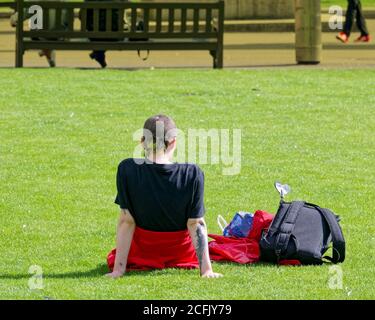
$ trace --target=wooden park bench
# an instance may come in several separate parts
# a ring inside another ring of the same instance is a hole
[[[156,50],[207,50],[212,55],[214,68],[223,68],[224,1],[212,2],[188,2],[184,3],[158,2],[75,2],[29,1],[17,0],[18,21],[16,31],[16,67],[23,67],[23,55],[26,50],[42,49],[61,50],[141,50],[149,51]],[[43,10],[43,29],[30,29],[25,22],[25,12],[33,5],[40,6]],[[53,12],[55,21],[60,22],[63,13],[67,22],[64,28],[49,28],[48,24],[50,12]],[[92,27],[87,30],[87,11],[91,12]],[[143,30],[139,30],[137,21],[140,15],[143,24]],[[103,17],[105,11],[105,28],[99,20],[99,16]],[[131,18],[128,24],[124,23],[124,19],[127,15]],[[78,12],[80,19],[74,19]]]

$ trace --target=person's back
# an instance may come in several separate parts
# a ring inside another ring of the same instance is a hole
[[[145,152],[145,159],[126,159],[119,164],[117,174],[117,196],[114,202],[119,205],[121,210],[117,233],[117,249],[111,252],[107,260],[109,268],[113,270],[108,276],[115,278],[122,276],[127,268],[142,269],[176,267],[188,268],[197,267],[199,262],[200,274],[204,277],[215,278],[222,275],[213,272],[208,251],[207,229],[203,217],[205,212],[204,205],[204,175],[198,166],[193,164],[180,164],[171,162],[176,146],[177,129],[173,120],[165,115],[158,115],[145,120],[141,142]]]
[[[177,163],[167,164],[160,164],[149,162],[138,164],[143,159],[126,159],[120,163],[118,168],[117,185],[119,192],[115,202],[122,208],[129,210],[132,214],[137,226],[144,229],[152,231],[175,231],[186,230],[186,224],[189,218],[199,218],[204,216],[203,192],[204,178],[203,173],[197,165],[191,164],[181,164]]]

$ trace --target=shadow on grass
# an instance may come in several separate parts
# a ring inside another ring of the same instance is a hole
[[[218,261],[213,263],[215,264],[213,265],[224,266],[241,268],[262,268],[266,267],[277,268],[281,266],[278,266],[278,265],[266,262],[260,261],[255,263],[241,264],[233,262],[225,261]]]
[[[103,277],[109,272],[107,264],[100,264],[95,268],[90,270],[84,271],[76,271],[61,273],[43,273],[43,278],[48,279],[67,279],[90,278],[98,278]],[[216,266],[217,265],[240,268],[276,268],[279,266],[264,262],[259,262],[251,264],[246,264],[242,265],[237,263],[222,261],[224,262],[215,262]],[[126,273],[126,277],[132,277],[152,275],[155,276],[161,274],[165,275],[166,270],[172,272],[177,269],[170,268],[172,269],[153,270],[133,271],[129,271]],[[26,273],[22,274],[0,274],[0,279],[7,279],[11,280],[24,279],[29,279],[33,274]],[[187,271],[190,269],[186,269]]]
[[[43,273],[43,278],[48,279],[67,279],[72,278],[70,279],[85,278],[98,278],[103,277],[109,272],[108,268],[106,264],[100,264],[95,268],[90,270],[84,271],[77,271],[62,273]],[[26,273],[22,274],[0,274],[0,279],[7,279],[11,280],[24,279],[29,279],[33,274]],[[154,272],[152,269],[147,271],[131,271],[127,272],[126,276],[137,276],[146,275],[150,274]]]

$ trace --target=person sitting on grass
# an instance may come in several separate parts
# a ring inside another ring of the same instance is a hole
[[[206,224],[204,218],[204,175],[200,168],[194,164],[172,162],[173,155],[176,148],[177,127],[170,117],[163,115],[156,115],[146,120],[141,141],[145,154],[145,159],[126,159],[119,164],[117,174],[117,196],[115,201],[120,207],[120,215],[117,228],[117,247],[112,252],[112,263],[108,262],[109,267],[112,271],[108,276],[114,278],[122,277],[128,269],[143,270],[147,269],[180,268],[200,268],[200,276],[208,278],[217,278],[223,275],[213,272],[209,256]]]

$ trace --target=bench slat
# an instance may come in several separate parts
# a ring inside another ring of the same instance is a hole
[[[18,17],[16,31],[16,46],[15,67],[19,68],[23,66],[23,59],[24,49],[23,45],[24,41],[23,42],[24,22],[23,24],[24,18],[24,11],[23,2],[17,1],[16,5],[16,9],[18,13]]]
[[[11,2],[0,2],[0,7],[9,8],[16,9],[16,5],[17,6],[15,1]]]
[[[197,9],[194,9],[193,22],[193,33],[196,34],[199,32],[199,9],[195,8]]]
[[[118,22],[118,31],[121,32],[124,30],[124,11],[125,13],[124,9],[119,9],[118,12],[119,17]]]
[[[108,32],[112,31],[112,9],[107,9],[106,12],[106,29],[104,29]]]
[[[144,23],[144,32],[147,33],[149,32],[150,13],[150,9],[148,8],[144,9],[143,21]]]
[[[48,30],[49,28],[49,15],[51,11],[52,10],[43,10],[43,28],[44,30]]]
[[[187,28],[187,10],[188,9],[185,8],[181,9],[181,32],[184,33],[186,32]]]
[[[80,13],[81,27],[81,32],[84,32],[87,28],[86,29],[87,21],[87,9],[81,9]]]
[[[99,9],[95,8],[93,14],[93,30],[94,32],[98,32],[99,30]]]
[[[206,9],[206,26],[205,31],[207,32],[211,32],[212,30],[212,9],[208,9],[210,8]]]
[[[62,24],[61,22],[62,14],[62,8],[61,10],[60,8],[55,10],[55,25],[54,27],[56,28],[60,28]]]
[[[67,24],[68,22],[67,29],[68,31],[72,31],[73,33],[74,29],[74,9],[68,9],[66,10],[67,18]]]
[[[74,42],[52,41],[24,41],[24,49],[43,49],[66,50],[124,50],[122,51],[131,50],[188,50],[211,50],[215,49],[217,45],[216,42],[192,42],[187,46],[185,41],[183,42],[175,42],[171,41],[167,42],[163,41],[157,42],[144,41],[134,42],[125,42],[127,43],[119,42]]]
[[[76,31],[72,32],[62,31],[41,31],[37,30],[35,31],[23,31],[23,38],[56,38],[77,39],[84,38],[82,39],[94,38],[117,39],[130,38],[141,39],[147,37],[151,39],[164,39],[168,38],[179,39],[206,39],[217,39],[217,32],[205,33],[196,33],[198,34],[175,32],[171,33],[167,32],[157,33],[149,33],[147,34],[139,32],[102,32]],[[64,40],[67,44],[70,41]]]
[[[168,32],[173,34],[174,30],[175,10],[173,9],[169,9],[169,13],[168,26]]]
[[[131,32],[136,32],[137,20],[137,10],[136,8],[132,8],[131,11]]]
[[[157,9],[156,18],[156,32],[157,34],[161,33],[162,23],[162,9],[160,8]]]

